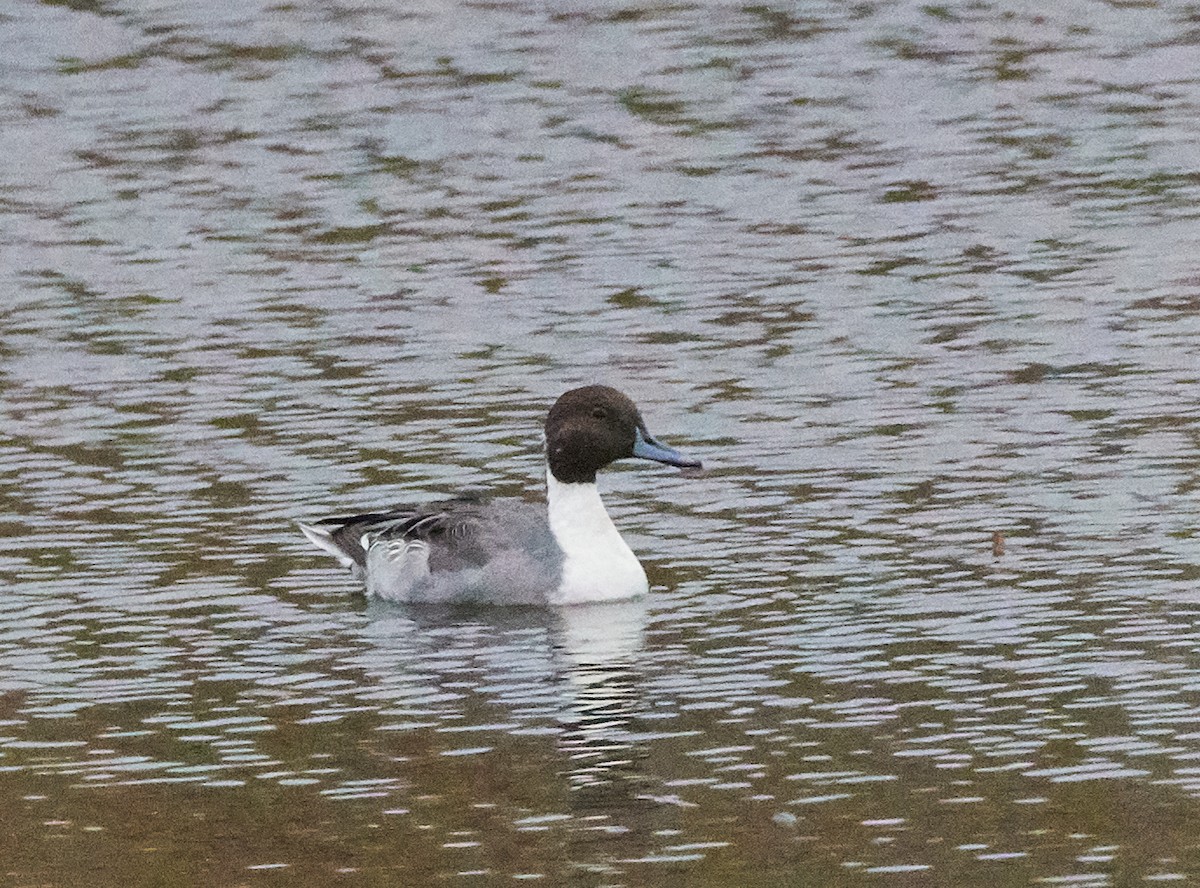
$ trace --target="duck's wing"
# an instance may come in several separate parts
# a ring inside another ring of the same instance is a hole
[[[494,535],[495,511],[490,502],[476,497],[461,497],[442,501],[417,505],[398,505],[382,511],[297,523],[308,539],[357,573],[365,572],[368,548],[377,541],[418,541],[428,545],[432,555],[430,567],[436,569],[438,562],[450,562],[460,566],[481,565],[487,560],[489,548],[486,541]]]

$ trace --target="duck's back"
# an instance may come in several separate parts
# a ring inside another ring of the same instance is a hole
[[[383,511],[330,519],[302,526],[309,538],[350,566],[365,580],[368,595],[401,602],[479,602],[517,604],[544,604],[561,583],[564,556],[549,527],[545,507],[517,498],[484,499],[468,497],[418,505],[402,505]]]

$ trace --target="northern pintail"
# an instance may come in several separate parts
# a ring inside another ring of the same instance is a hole
[[[490,499],[463,497],[421,505],[399,506],[378,512],[299,523],[306,537],[364,579],[367,595],[399,602],[472,602],[555,605],[633,598],[649,591],[645,571],[608,516],[596,486],[596,472],[620,458],[637,457],[679,467],[699,468],[702,464],[657,441],[649,433],[637,407],[627,396],[608,386],[592,385],[565,392],[551,408],[545,422],[547,485],[545,506],[514,498]]]

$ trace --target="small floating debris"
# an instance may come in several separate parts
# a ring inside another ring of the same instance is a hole
[[[1005,551],[1005,538],[1002,532],[994,531],[992,537],[992,553],[994,558],[998,558],[1004,555]]]

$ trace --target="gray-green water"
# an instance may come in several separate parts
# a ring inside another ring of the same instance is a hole
[[[1126,885],[1200,879],[1200,26],[1200,8],[1170,3],[951,4],[291,3],[16,0],[0,10],[0,867],[11,886],[138,885],[689,885]],[[426,611],[367,605],[344,574],[297,535],[292,518],[487,485],[507,494],[540,485],[539,421],[557,393],[583,381],[608,381],[636,397],[657,435],[707,460],[704,478],[627,465],[605,479],[610,509],[647,565],[655,591],[642,603],[564,611]]]

